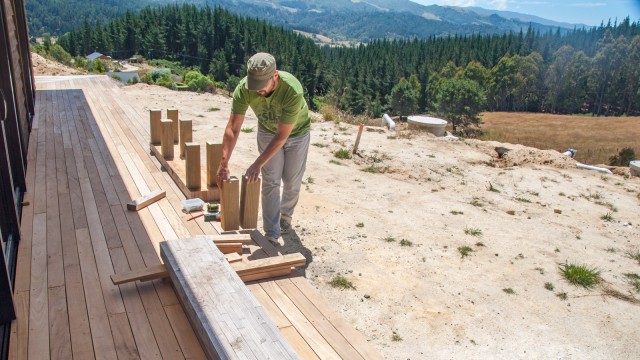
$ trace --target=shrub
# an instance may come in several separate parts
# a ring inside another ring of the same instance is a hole
[[[344,149],[340,149],[335,151],[334,156],[339,159],[350,159],[351,157],[350,153],[348,150]]]
[[[577,286],[582,286],[585,288],[591,288],[600,281],[600,272],[598,269],[589,267],[585,265],[568,264],[566,263],[564,264],[560,264],[559,269],[561,275],[570,283]]]
[[[634,161],[636,157],[634,149],[630,148],[624,148],[616,155],[611,157],[609,160],[610,165],[615,166],[629,166],[630,161]]]
[[[188,71],[184,77],[184,82],[188,85],[189,90],[198,92],[202,92],[211,91],[214,86],[213,81],[199,72],[197,71]]]

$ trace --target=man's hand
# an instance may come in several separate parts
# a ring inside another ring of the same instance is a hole
[[[254,162],[247,170],[245,174],[245,179],[247,179],[248,183],[251,183],[256,182],[261,172],[261,167],[263,167],[256,162]]]
[[[222,187],[222,182],[225,181],[229,181],[230,179],[230,174],[228,166],[223,166],[221,163],[220,165],[217,172],[216,179],[216,183],[219,189],[220,188]]]

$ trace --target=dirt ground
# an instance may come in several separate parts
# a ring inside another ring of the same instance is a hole
[[[36,53],[31,52],[31,57],[33,68],[35,75],[73,75],[82,73],[75,69],[47,59]]]
[[[319,121],[312,124],[312,140],[302,193],[294,218],[294,231],[280,239],[281,252],[301,252],[308,258],[306,276],[332,307],[354,326],[388,359],[640,359],[640,296],[623,274],[640,274],[640,261],[629,257],[640,252],[640,178],[576,169],[574,161],[553,150],[543,151],[518,145],[434,137],[424,132],[369,127],[363,132],[357,156],[339,161],[333,154],[338,149],[352,150],[358,126]],[[161,87],[140,84],[121,87],[133,106],[143,109],[177,107],[181,117],[194,120],[194,142],[220,141],[229,115],[231,101],[227,96],[173,91]],[[600,269],[602,282],[591,291],[571,285],[561,277],[558,269],[561,263],[583,264]],[[234,175],[241,175],[257,155],[255,132],[242,133],[229,165]],[[345,277],[356,289],[332,288],[328,283],[338,275]],[[256,129],[257,120],[250,112],[243,127]],[[497,159],[496,146],[512,149],[501,159]],[[464,259],[458,249],[467,246],[472,250]],[[610,222],[600,218],[607,214],[613,215]]]

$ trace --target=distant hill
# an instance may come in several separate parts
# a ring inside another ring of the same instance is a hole
[[[467,8],[479,14],[484,15],[488,15],[495,14],[502,17],[509,19],[513,19],[522,22],[532,22],[553,27],[558,27],[570,29],[579,28],[588,28],[591,26],[584,24],[574,24],[563,22],[559,22],[539,17],[534,15],[530,15],[516,12],[495,10],[491,9],[487,9],[479,7],[469,7]]]
[[[565,28],[573,28],[572,24],[562,24],[531,16],[513,13],[494,14],[482,9],[475,9],[434,5],[428,6],[421,5],[408,0],[332,0],[318,1],[296,0],[192,0],[179,2],[193,3],[199,6],[221,6],[236,14],[264,19],[287,28],[320,34],[336,39],[365,41],[381,38],[426,38],[437,36],[481,34],[486,35],[525,30],[530,27],[537,31],[544,32],[560,27]],[[153,6],[177,3],[173,0],[82,0],[28,0],[26,6],[31,35],[39,36],[43,33],[62,34],[84,25],[85,20],[92,24],[99,20],[104,24],[110,19],[122,15],[128,10],[135,11],[147,6]]]

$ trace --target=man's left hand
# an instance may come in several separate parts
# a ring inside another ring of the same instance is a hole
[[[261,173],[261,168],[263,167],[256,163],[253,163],[247,170],[245,174],[245,179],[250,183],[256,182]]]

